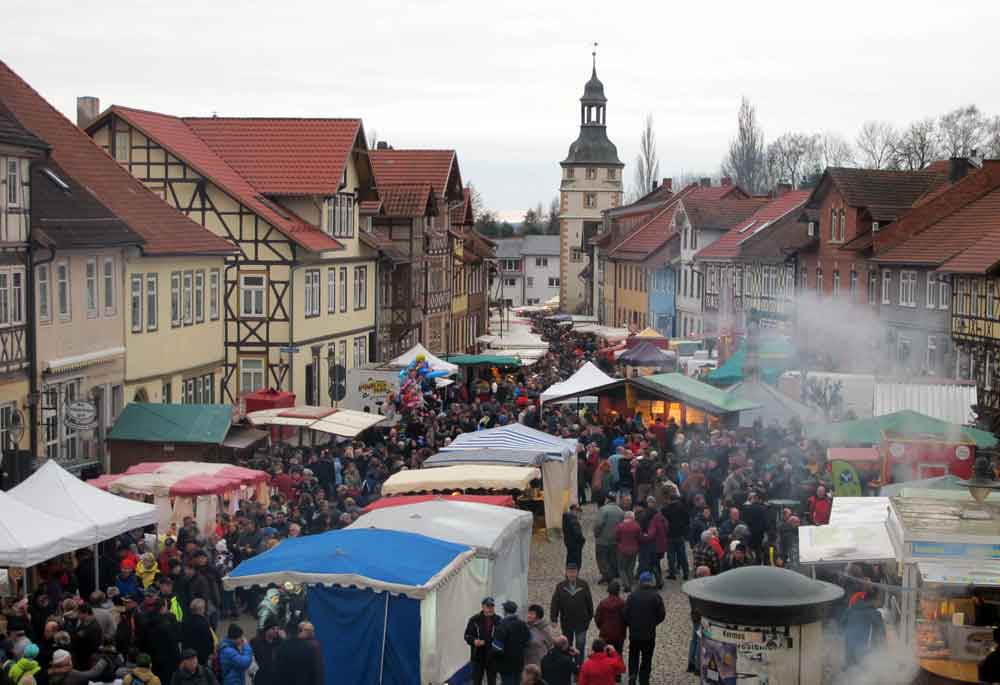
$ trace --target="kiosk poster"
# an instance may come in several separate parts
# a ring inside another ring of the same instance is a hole
[[[703,618],[701,645],[701,685],[788,685],[798,682],[798,627],[747,627],[719,624]]]

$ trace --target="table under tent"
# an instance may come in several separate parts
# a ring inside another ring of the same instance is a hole
[[[86,547],[92,547],[128,531],[154,524],[157,520],[154,506],[104,492],[83,482],[51,460],[47,460],[38,470],[17,486],[6,493],[0,493],[0,566],[27,568],[61,555]],[[95,553],[95,581],[100,582],[97,570],[98,557]]]
[[[226,589],[298,583],[306,586],[306,608],[322,650],[326,685],[413,685],[445,683],[469,662],[469,648],[462,639],[467,620],[486,594],[486,581],[475,572],[473,548],[412,533],[375,529],[347,529],[287,540],[266,552],[243,562],[222,580]]]
[[[442,452],[488,451],[493,452],[505,451],[540,452],[545,455],[540,467],[542,475],[544,508],[546,529],[561,530],[563,514],[571,504],[577,503],[578,468],[577,457],[577,440],[557,437],[517,423],[501,427],[461,434],[448,445],[442,448]]]
[[[372,528],[416,533],[472,547],[476,552],[474,567],[477,574],[486,580],[487,594],[496,598],[498,602],[513,600],[521,607],[526,607],[528,599],[528,577],[532,523],[531,513],[521,510],[476,503],[440,499],[400,506],[377,509],[363,515],[347,529]]]

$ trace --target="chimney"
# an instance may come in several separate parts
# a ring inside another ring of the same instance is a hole
[[[721,179],[720,185],[724,187],[728,187],[732,185],[732,178],[729,176],[724,176]]]
[[[706,188],[711,187],[711,178],[708,177],[704,177],[700,179],[700,183],[701,187],[705,187]]]
[[[99,98],[91,96],[81,96],[77,98],[77,124],[79,128],[84,129],[95,121],[100,111]]]
[[[970,164],[968,158],[958,157],[952,157],[949,161],[949,183],[952,184],[956,183],[968,174]]]
[[[658,182],[655,178],[652,182],[652,189],[654,192],[657,188],[658,186]]]
[[[774,197],[781,197],[786,194],[792,190],[792,184],[785,182],[781,182],[776,185],[774,193]]]
[[[667,177],[663,179],[661,184],[666,190],[671,191],[672,189],[672,178]]]
[[[377,141],[376,145],[376,149],[379,150],[387,150],[391,149],[387,141],[381,140],[383,141]]]

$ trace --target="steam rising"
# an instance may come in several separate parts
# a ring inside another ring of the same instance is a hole
[[[808,291],[797,295],[794,301],[797,324],[792,339],[799,355],[800,365],[816,370],[867,373],[873,373],[884,364],[884,357],[887,346],[885,331],[878,318],[876,310],[858,305],[860,300],[851,301],[846,286],[839,297],[826,296],[818,297],[814,291]],[[866,292],[867,284],[859,283],[860,296]],[[842,273],[842,283],[848,284],[849,273]],[[859,281],[863,279],[865,272],[859,272]]]
[[[912,645],[906,645],[897,639],[874,651],[861,663],[837,675],[833,680],[833,685],[909,685],[915,681],[920,670]]]

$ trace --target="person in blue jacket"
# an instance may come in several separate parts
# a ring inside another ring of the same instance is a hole
[[[247,671],[253,661],[253,653],[249,642],[245,639],[243,630],[236,624],[230,624],[227,631],[227,637],[221,641],[219,648],[219,664],[221,675],[221,685],[244,685]]]

